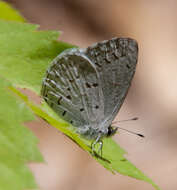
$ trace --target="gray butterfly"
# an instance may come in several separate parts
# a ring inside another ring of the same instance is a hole
[[[100,145],[100,149],[102,150],[102,137],[108,137],[116,133],[117,128],[113,128],[111,125],[113,120],[118,112],[124,100],[131,83],[136,67],[137,62],[138,46],[135,40],[127,38],[113,38],[113,39],[100,42],[93,45],[85,49],[74,48],[66,50],[56,57],[47,71],[46,76],[43,81],[41,93],[43,98],[52,109],[62,118],[73,125],[77,130],[77,132],[86,138],[93,140],[92,147],[92,151],[95,151],[95,146],[98,142]]]

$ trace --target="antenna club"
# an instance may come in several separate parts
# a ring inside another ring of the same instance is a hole
[[[139,136],[143,138],[145,137],[145,136],[141,134],[136,134]]]
[[[145,136],[139,133],[137,133],[133,131],[128,130],[120,127],[117,127],[116,130],[119,129],[126,131],[129,133],[131,133],[140,137],[144,138]]]

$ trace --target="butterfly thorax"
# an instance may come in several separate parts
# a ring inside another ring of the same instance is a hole
[[[115,134],[117,130],[117,129],[110,126],[106,126],[102,124],[101,125],[95,124],[91,124],[93,125],[88,125],[81,128],[77,128],[77,132],[89,140],[91,140],[95,139],[99,136],[101,137],[99,138],[108,137],[109,137]]]

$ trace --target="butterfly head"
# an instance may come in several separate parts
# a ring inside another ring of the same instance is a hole
[[[117,131],[118,127],[115,128],[110,125],[108,128],[108,131],[106,137],[110,137],[114,135]]]

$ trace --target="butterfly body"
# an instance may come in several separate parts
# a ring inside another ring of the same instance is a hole
[[[106,136],[110,136],[117,131],[110,126],[112,122],[119,110],[124,100],[131,83],[135,70],[137,61],[138,47],[135,40],[127,38],[113,38],[113,39],[101,42],[93,45],[85,49],[74,48],[66,50],[60,54],[57,58],[55,58],[48,70],[46,75],[43,81],[41,93],[44,99],[51,108],[62,118],[73,125],[78,133],[88,139],[92,139],[98,142],[101,139]]]

